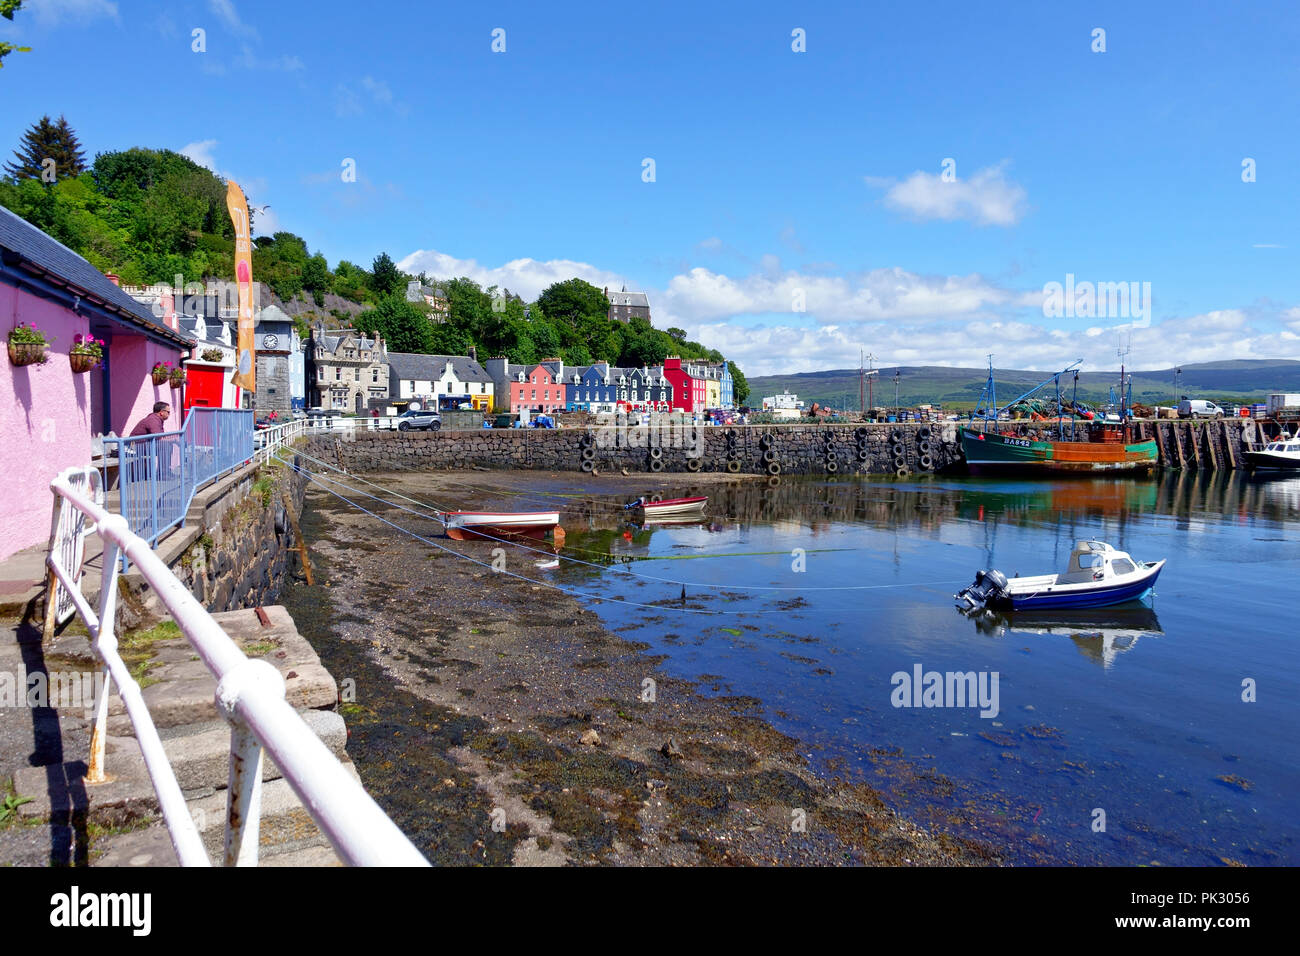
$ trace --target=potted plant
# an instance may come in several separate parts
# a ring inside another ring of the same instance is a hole
[[[168,382],[171,372],[171,362],[157,362],[152,368],[151,373],[152,383],[156,386],[160,386]]]
[[[170,384],[173,389],[180,389],[185,383],[186,373],[184,368],[179,366],[172,369],[170,373]]]
[[[223,353],[221,349],[216,348],[205,349],[201,354],[202,361],[213,363],[220,363],[223,359]]]
[[[73,373],[85,373],[100,365],[103,359],[103,348],[106,342],[97,339],[90,335],[82,336],[79,332],[74,338],[74,343],[69,352],[69,358]]]
[[[8,333],[8,352],[10,360],[15,366],[23,366],[47,362],[47,351],[49,344],[43,333],[33,325],[26,323],[21,323]]]

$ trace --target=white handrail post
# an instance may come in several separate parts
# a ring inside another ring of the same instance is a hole
[[[99,615],[97,624],[92,627],[92,645],[104,674],[104,680],[96,700],[94,724],[92,730],[86,784],[106,783],[106,744],[108,705],[113,680],[104,649],[116,650],[116,617],[118,601],[118,565],[119,544],[101,528],[101,536],[104,546]],[[125,525],[125,520],[118,517],[118,521]],[[108,517],[106,524],[113,519]]]
[[[216,691],[216,705],[231,727],[231,746],[229,767],[227,813],[225,836],[224,866],[256,866],[258,861],[262,785],[263,747],[251,730],[246,719],[237,710],[244,695],[271,694],[283,701],[285,693],[284,678],[274,666],[263,660],[245,660],[220,679]]]
[[[257,866],[260,835],[260,811],[262,788],[263,749],[249,730],[235,725],[231,730],[228,801],[225,837],[224,866]]]

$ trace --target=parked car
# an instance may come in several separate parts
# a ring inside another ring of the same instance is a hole
[[[439,430],[441,426],[441,415],[434,410],[414,410],[408,409],[396,417],[397,430],[404,431],[413,429],[432,430]]]
[[[1192,419],[1203,418],[1223,418],[1225,414],[1223,409],[1212,402],[1205,400],[1191,400],[1185,399],[1178,404],[1178,412],[1179,418],[1188,418]]]

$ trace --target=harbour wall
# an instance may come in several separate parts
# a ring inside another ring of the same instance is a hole
[[[302,447],[310,455],[350,471],[372,471],[479,468],[523,470],[614,472],[724,472],[755,475],[808,474],[909,475],[963,466],[956,422],[884,424],[870,423],[708,427],[677,423],[654,426],[599,425],[584,429],[493,429],[431,432],[358,431],[354,433],[312,435]],[[1242,467],[1242,454],[1251,442],[1267,440],[1263,425],[1249,420],[1147,421],[1136,424],[1139,439],[1156,439],[1160,463],[1166,468],[1211,470]],[[1003,422],[1002,427],[1026,436],[1045,438],[1055,422]]]

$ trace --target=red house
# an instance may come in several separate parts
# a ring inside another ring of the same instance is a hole
[[[667,357],[663,366],[663,374],[672,386],[672,408],[690,413],[704,410],[707,406],[707,382],[701,369],[694,366],[683,367],[681,357]]]

